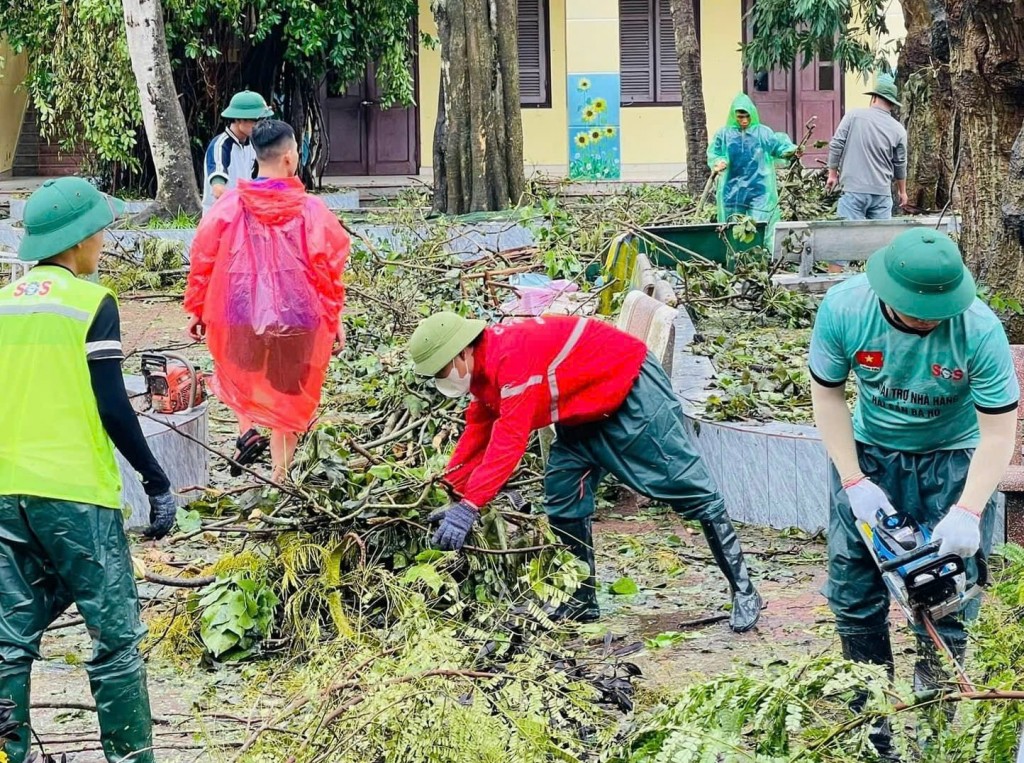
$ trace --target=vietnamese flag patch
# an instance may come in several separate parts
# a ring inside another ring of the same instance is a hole
[[[863,367],[874,370],[878,370],[882,368],[883,364],[883,353],[879,351],[874,351],[862,350],[857,352],[855,357],[858,364]]]

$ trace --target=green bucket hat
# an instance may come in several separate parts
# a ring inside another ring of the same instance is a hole
[[[25,206],[23,224],[25,232],[18,250],[18,258],[25,261],[40,261],[62,253],[112,224],[124,210],[123,202],[102,193],[86,180],[74,176],[47,180],[31,195]]]
[[[486,322],[478,319],[468,319],[451,312],[440,312],[422,320],[410,338],[408,348],[414,362],[414,369],[417,374],[425,376],[434,376],[459,354],[464,349],[486,328]]]
[[[974,279],[964,263],[957,245],[945,234],[929,228],[915,228],[897,235],[889,245],[873,253],[867,262],[866,273],[870,286],[882,301],[898,312],[919,320],[938,321],[949,319],[962,313],[973,303],[977,292]]]
[[[222,112],[221,116],[226,119],[257,120],[272,116],[273,112],[260,94],[249,90],[245,90],[234,95],[231,99],[227,108]]]
[[[900,101],[897,88],[893,77],[888,74],[880,74],[876,76],[874,85],[872,89],[866,92],[866,94],[880,97],[894,105],[900,105]]]

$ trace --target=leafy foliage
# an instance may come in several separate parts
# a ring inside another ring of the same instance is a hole
[[[231,94],[246,86],[275,97],[279,115],[297,90],[312,103],[326,77],[335,94],[364,74],[367,63],[374,62],[384,106],[413,101],[411,22],[417,11],[416,0],[332,0],[318,3],[305,0],[164,0],[166,34],[178,91],[196,156],[200,155],[207,136],[219,129],[221,111]],[[69,2],[0,0],[0,32],[17,52],[28,53],[29,69],[25,87],[39,114],[43,136],[57,140],[68,151],[84,146],[94,163],[94,174],[113,163],[137,173],[145,170],[144,146],[139,146],[141,115],[137,86],[130,64],[120,0],[73,0]],[[300,132],[306,131],[305,116],[295,120]]]
[[[271,588],[264,583],[241,574],[219,579],[208,587],[197,605],[203,610],[200,620],[200,637],[213,658],[224,661],[237,661],[249,656],[254,652],[260,641],[268,636],[273,622],[274,610],[279,601]]]
[[[898,700],[907,687],[891,686],[880,667],[850,663],[833,656],[819,656],[784,665],[773,664],[760,671],[742,670],[691,686],[665,706],[655,709],[638,723],[628,742],[608,757],[608,763],[846,763],[878,760],[867,738],[873,723],[888,715],[903,759],[935,763],[1001,763],[1014,759],[1024,716],[1024,701],[963,701],[954,684]],[[1003,549],[989,599],[978,622],[971,628],[972,652],[967,668],[979,684],[994,691],[1020,691],[1024,683],[1018,667],[1024,654],[1024,549],[1009,545]],[[854,713],[848,705],[856,692],[867,692],[863,714]],[[936,703],[958,710],[959,720],[949,724],[945,712],[934,712]],[[660,634],[652,646],[670,643],[672,634]]]
[[[885,16],[889,0],[757,0],[750,12],[750,23],[754,31],[753,39],[743,46],[745,65],[759,71],[808,65],[816,55],[826,61],[841,63],[845,68],[859,72],[888,71],[889,65],[885,49],[872,46],[872,41],[888,33]]]

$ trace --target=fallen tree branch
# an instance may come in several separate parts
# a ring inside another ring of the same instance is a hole
[[[146,581],[170,587],[191,588],[201,588],[211,584],[217,580],[215,576],[188,578],[165,576],[150,572],[146,572],[144,576]]]

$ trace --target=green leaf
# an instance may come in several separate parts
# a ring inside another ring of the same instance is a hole
[[[393,475],[393,467],[385,464],[372,466],[368,471],[369,473],[378,479],[385,480],[391,479]]]
[[[201,514],[195,510],[187,510],[183,508],[178,508],[176,512],[176,524],[179,531],[183,533],[191,533],[200,530],[202,526]]]
[[[431,564],[417,564],[407,569],[401,579],[405,583],[414,583],[417,581],[421,581],[427,585],[436,596],[444,585],[444,580],[436,568]]]
[[[418,563],[430,563],[439,561],[446,558],[446,553],[436,549],[425,549],[416,555],[415,560]]]
[[[616,595],[628,596],[638,594],[640,589],[637,584],[630,577],[622,577],[610,585],[610,592]]]

